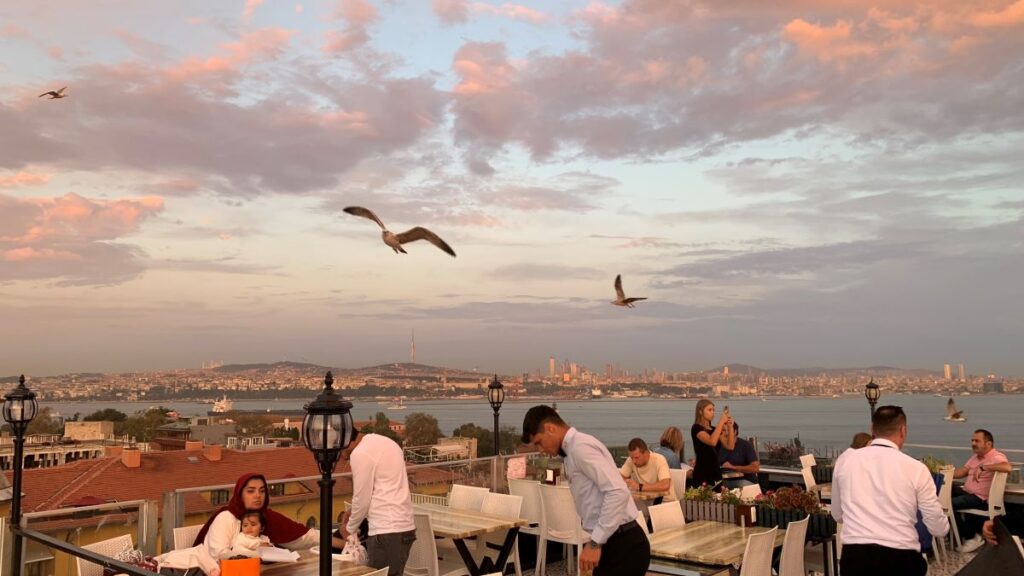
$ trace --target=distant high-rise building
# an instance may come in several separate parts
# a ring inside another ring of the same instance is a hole
[[[574,362],[570,364],[570,370],[569,372],[572,378],[576,378],[578,375],[578,364]]]
[[[965,365],[962,363],[958,363],[958,380],[961,382],[965,382],[966,380]]]
[[[555,357],[551,356],[549,359],[549,377],[553,379],[556,375],[556,362]]]
[[[952,380],[952,368],[950,364],[943,364],[943,374],[944,379],[948,381]]]
[[[729,375],[729,368],[727,365],[723,367],[723,375],[726,377],[730,376]]]
[[[605,365],[605,374],[607,380],[612,380],[614,377],[614,366],[609,363]]]
[[[412,332],[410,353],[411,363],[416,364],[416,354],[415,335],[415,331],[413,328]]]

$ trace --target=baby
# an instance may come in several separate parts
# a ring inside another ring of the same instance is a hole
[[[263,513],[258,511],[250,511],[245,513],[241,520],[241,530],[234,538],[231,545],[231,550],[232,554],[240,554],[248,556],[253,556],[257,555],[259,547],[263,546],[268,547],[272,545],[267,537],[262,535],[263,529],[265,525],[265,521]]]

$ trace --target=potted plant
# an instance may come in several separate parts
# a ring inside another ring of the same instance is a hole
[[[688,521],[707,520],[728,523],[739,523],[740,507],[743,503],[737,494],[722,486],[720,490],[716,491],[705,483],[700,486],[687,489],[683,503],[684,514]]]
[[[836,523],[827,510],[823,509],[816,494],[804,490],[799,485],[766,492],[755,499],[758,509],[756,515],[756,524],[760,526],[785,528],[790,522],[800,520],[806,517],[810,517],[807,533],[808,538],[828,538],[836,534]]]

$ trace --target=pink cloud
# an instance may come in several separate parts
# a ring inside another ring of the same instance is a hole
[[[246,0],[243,11],[242,15],[243,19],[248,20],[252,18],[257,8],[263,4],[265,0]]]
[[[161,197],[145,197],[138,199],[126,199],[110,201],[89,199],[71,192],[63,197],[25,200],[39,208],[39,213],[21,238],[24,242],[34,243],[53,239],[110,240],[136,232],[142,221],[161,212],[165,206]]]
[[[1018,0],[1012,4],[1007,6],[1001,10],[982,12],[973,16],[970,21],[976,26],[984,28],[1005,27],[1017,26],[1024,23],[1024,0]]]
[[[43,185],[50,181],[51,176],[47,174],[21,171],[12,176],[0,177],[0,188],[10,188],[22,186],[34,186]]]
[[[260,59],[273,59],[281,54],[296,31],[279,28],[264,28],[245,34],[236,42],[220,44],[221,55],[203,58],[199,57],[188,58],[176,67],[166,71],[169,77],[178,81],[185,81],[210,75],[223,75],[236,72],[238,68]]]
[[[547,18],[546,14],[522,5],[508,3],[504,3],[498,6],[481,2],[475,2],[470,5],[470,9],[474,12],[504,17],[515,20],[520,20],[538,24],[544,22]]]
[[[39,249],[31,247],[22,247],[3,251],[1,259],[7,262],[53,261],[66,261],[81,260],[80,256],[69,251],[47,248]]]
[[[432,7],[435,14],[442,23],[450,25],[465,23],[469,20],[469,4],[468,0],[432,0]]]
[[[365,0],[341,0],[336,12],[337,17],[341,18],[351,25],[366,25],[375,22],[378,18],[378,13],[376,8],[371,4]]]
[[[801,52],[814,56],[823,62],[829,62],[851,58],[872,56],[877,53],[877,48],[871,44],[863,42],[856,42],[851,39],[852,23],[841,19],[831,26],[819,26],[798,18],[786,24],[782,36],[788,41],[797,45]]]
[[[341,30],[328,30],[325,35],[325,42],[322,49],[326,54],[338,55],[350,52],[367,44],[371,38],[367,26],[376,21],[379,16],[376,8],[365,0],[342,0],[335,13],[336,17],[346,22],[345,28]]]

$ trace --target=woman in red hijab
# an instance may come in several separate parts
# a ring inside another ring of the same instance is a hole
[[[273,544],[293,550],[308,548],[319,544],[319,531],[305,526],[281,514],[269,509],[269,497],[266,480],[261,474],[250,473],[242,476],[237,480],[232,497],[227,506],[220,508],[206,523],[197,535],[194,545],[204,544],[213,558],[218,559],[230,549],[232,540],[241,528],[241,520],[246,511],[258,510],[264,514],[266,521],[263,534],[267,536]],[[344,541],[334,537],[333,545],[340,547],[344,547]]]

